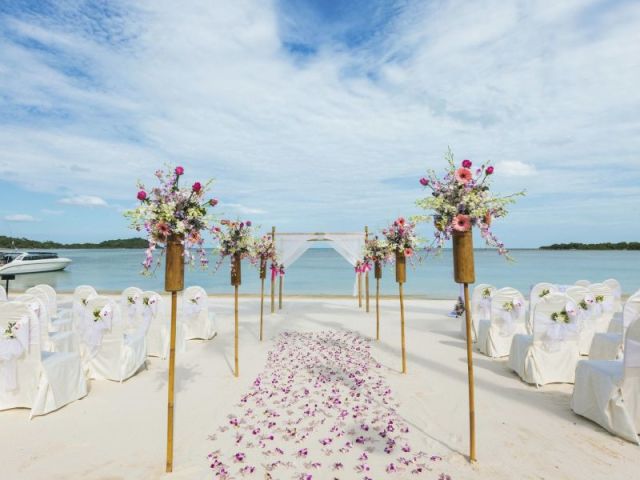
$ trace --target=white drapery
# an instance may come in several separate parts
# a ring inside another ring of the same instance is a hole
[[[288,268],[297,260],[312,246],[314,241],[322,241],[329,242],[334,249],[354,267],[358,261],[362,259],[365,237],[363,233],[304,233],[296,234],[287,233],[283,234],[276,234],[276,250],[280,263]],[[354,295],[357,295],[357,276],[354,285]]]

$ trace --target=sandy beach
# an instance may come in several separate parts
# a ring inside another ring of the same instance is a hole
[[[243,298],[240,305],[240,378],[233,378],[233,306],[232,297],[210,297],[217,313],[217,335],[212,341],[188,341],[188,351],[177,356],[174,474],[164,474],[166,414],[167,361],[148,357],[146,369],[122,384],[106,381],[91,381],[89,396],[48,415],[29,421],[28,410],[0,411],[2,467],[6,479],[195,479],[212,478],[206,455],[215,450],[230,450],[228,439],[216,435],[220,426],[228,423],[227,416],[265,366],[268,352],[274,347],[274,339],[282,332],[354,331],[367,338],[375,338],[375,313],[373,300],[369,315],[352,299],[298,297],[286,299],[283,310],[271,316],[265,307],[265,342],[258,341],[258,298]],[[398,305],[392,298],[381,301],[381,341],[370,341],[372,357],[383,366],[380,370],[399,404],[398,415],[411,427],[413,443],[428,454],[443,457],[424,478],[437,478],[442,472],[456,479],[611,479],[634,478],[640,465],[637,446],[615,437],[598,426],[573,414],[569,406],[572,385],[549,385],[538,389],[523,383],[508,368],[505,360],[492,360],[475,352],[478,464],[470,465],[466,458],[468,435],[466,366],[464,343],[458,333],[459,320],[446,317],[452,302],[410,299],[406,303],[407,325],[408,375],[400,374],[400,335]],[[329,469],[319,469],[312,478],[337,478]],[[362,478],[359,474],[343,471],[339,478]],[[253,478],[265,478],[259,471]]]

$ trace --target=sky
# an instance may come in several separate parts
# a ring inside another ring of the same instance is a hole
[[[511,216],[494,223],[495,232],[512,248],[571,241],[591,242],[639,240],[640,223],[640,2],[576,0],[553,1],[267,0],[138,1],[0,0],[0,234],[58,241],[96,241],[134,236],[121,212],[135,206],[136,180],[152,184],[154,171],[165,164],[185,166],[187,182],[213,178],[219,217],[250,219],[266,231],[275,225],[279,231],[355,231],[380,229],[397,217],[422,213],[413,203],[426,193],[417,181],[429,168],[444,169],[444,152],[450,147],[458,159],[495,163],[494,191],[507,194],[526,188],[528,195],[511,208]]]

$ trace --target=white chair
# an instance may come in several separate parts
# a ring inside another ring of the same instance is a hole
[[[613,317],[609,325],[608,333],[615,333],[622,334],[626,328],[624,324],[624,317],[623,312],[616,312]],[[640,295],[640,290],[637,291],[630,295],[627,301],[635,297]],[[623,309],[624,312],[624,306]]]
[[[502,357],[509,355],[513,335],[526,333],[525,320],[525,304],[523,295],[515,289],[506,287],[494,292],[491,303],[491,319],[479,321],[478,340],[477,344],[480,352],[493,358]]]
[[[182,295],[182,324],[184,331],[184,336],[185,340],[198,339],[210,340],[216,335],[215,326],[215,312],[209,310],[209,299],[207,293],[202,287],[197,286],[193,286],[185,289]]]
[[[531,289],[529,297],[529,314],[527,317],[527,332],[532,333],[533,331],[533,320],[535,308],[536,304],[543,298],[547,295],[551,293],[555,293],[557,289],[555,285],[547,282],[541,282],[534,285]]]
[[[146,338],[147,340],[147,355],[164,359],[168,358],[170,347],[170,320],[163,307],[163,302],[161,296],[157,293],[153,291],[145,291],[143,294],[142,314],[144,321],[148,326]],[[179,351],[186,351],[186,343],[181,321],[177,321],[176,328],[176,349]]]
[[[478,322],[481,320],[487,320],[490,318],[491,298],[496,289],[495,287],[489,284],[479,284],[474,287],[471,297],[472,339],[473,343],[477,341],[478,331]],[[466,339],[466,321],[464,315],[460,318],[460,333],[463,339]]]
[[[113,301],[107,297],[95,296],[88,300],[85,317],[81,329],[81,340],[83,363],[90,379],[104,379],[121,382],[135,375],[140,368],[145,365],[146,353],[145,334],[131,336],[125,335],[124,323],[119,317],[117,309]]]
[[[141,315],[143,290],[137,287],[128,287],[121,293],[119,305],[121,313],[121,317],[127,326],[128,331],[137,331],[142,325],[142,320]]]
[[[550,293],[536,303],[534,315],[532,335],[514,335],[509,358],[509,365],[525,382],[539,386],[551,383],[573,383],[576,365],[579,360],[578,341],[577,307],[570,297],[559,293]]]
[[[48,306],[48,311],[50,319],[50,330],[54,331],[71,330],[72,328],[72,323],[71,318],[62,318],[60,314],[57,298],[57,294],[54,288],[47,284],[40,284],[35,287],[45,292],[49,301]]]
[[[96,290],[92,287],[87,285],[82,285],[75,288],[72,298],[71,315],[72,323],[75,328],[84,321],[85,314],[85,308],[90,298],[98,295]]]
[[[7,295],[6,291],[4,287],[0,285],[0,302],[4,302],[7,301]]]
[[[621,299],[622,295],[622,287],[619,281],[615,279],[611,278],[603,281],[602,283],[610,288],[613,294],[614,300],[614,312],[622,312],[622,303]]]
[[[631,323],[640,317],[640,296],[636,296],[630,298],[625,304],[623,314],[623,329],[622,333],[613,333],[609,332],[603,333],[595,333],[589,353],[589,360],[615,360],[620,359],[623,355],[623,348],[624,334]]]
[[[598,284],[594,284],[589,287],[584,287],[576,286],[568,288],[565,293],[579,306],[579,314],[578,318],[579,328],[579,349],[581,355],[588,355],[590,350],[593,338],[596,333],[606,331],[606,326],[603,331],[604,320],[608,324],[609,321],[601,319],[603,309],[596,302],[596,295],[592,289],[593,286]],[[610,290],[606,287],[604,287],[609,293],[608,299],[611,300]],[[598,286],[595,291],[600,292],[602,289]]]
[[[54,353],[40,351],[39,337],[31,338],[29,322],[39,323],[32,310],[24,303],[16,302],[7,302],[0,305],[0,331],[5,332],[10,321],[19,324],[21,332],[17,334],[15,339],[0,338],[0,379],[0,410],[16,408],[31,408],[30,417],[46,414],[83,397],[87,394],[86,380],[83,374],[79,354],[58,352]],[[7,350],[11,350],[14,354],[7,354]],[[17,345],[15,340],[19,340]]]
[[[33,287],[26,290],[24,294],[33,295],[40,299],[45,310],[46,316],[46,326],[48,332],[70,332],[72,329],[72,322],[70,318],[60,319],[54,319],[53,316],[54,309],[49,292],[41,287]]]
[[[591,284],[591,282],[587,280],[579,280],[574,283],[575,286],[589,287]]]
[[[640,320],[635,320],[628,328],[625,340],[625,354],[623,362],[617,361],[583,360],[579,362],[576,371],[575,385],[571,401],[571,407],[574,412],[597,423],[610,432],[633,443],[640,444],[638,436],[640,429]]]
[[[49,324],[48,312],[46,308],[45,301],[42,297],[30,294],[24,294],[15,298],[15,301],[25,303],[35,315],[37,322],[30,322],[31,335],[39,337],[40,350],[51,352],[78,352],[77,339],[72,331],[50,332],[48,328]],[[32,293],[39,293],[37,291]]]

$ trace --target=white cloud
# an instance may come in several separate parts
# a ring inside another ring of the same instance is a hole
[[[427,168],[442,168],[442,154],[450,144],[458,158],[470,158],[477,164],[490,158],[496,165],[495,184],[506,193],[524,188],[553,215],[555,205],[575,205],[575,216],[588,215],[582,199],[568,197],[594,191],[627,193],[607,196],[607,206],[615,213],[640,197],[640,138],[637,134],[637,113],[640,108],[640,63],[633,62],[640,39],[640,3],[622,2],[586,16],[593,2],[461,2],[410,2],[373,46],[352,49],[321,44],[317,55],[299,64],[282,47],[278,3],[253,0],[198,3],[146,0],[125,14],[111,16],[107,26],[127,41],[112,45],[87,33],[105,29],[85,29],[73,3],[62,2],[74,15],[6,23],[16,37],[53,45],[59,53],[53,61],[44,52],[28,48],[29,41],[15,42],[0,36],[0,70],[16,74],[0,76],[0,98],[10,99],[14,108],[45,113],[39,122],[3,123],[0,132],[0,175],[24,187],[45,192],[69,191],[69,198],[95,198],[124,203],[135,198],[135,179],[153,182],[152,172],[166,161],[184,163],[189,181],[215,177],[214,196],[222,201],[217,210],[224,211],[226,198],[238,202],[226,205],[240,215],[267,214],[280,229],[361,229],[359,223],[379,226],[397,214],[414,214],[413,200],[422,193],[417,181]],[[390,177],[417,179],[406,186],[384,183]],[[65,74],[67,61],[90,78]],[[604,166],[611,171],[624,167],[625,176],[603,175]],[[97,197],[84,197],[88,185]]]
[[[517,160],[509,160],[496,163],[495,167],[496,169],[496,174],[512,177],[516,177],[521,176],[528,177],[536,174],[537,172],[534,166]]]
[[[54,216],[63,215],[64,213],[64,211],[62,210],[43,209],[42,208],[41,212],[47,215],[56,215]]]
[[[227,207],[233,210],[237,213],[246,215],[251,214],[265,214],[266,212],[265,210],[258,208],[249,207],[242,204],[236,203],[221,203],[220,206],[223,211]]]
[[[78,206],[97,207],[104,207],[108,206],[107,202],[103,199],[99,197],[95,196],[85,195],[79,195],[77,196],[67,197],[59,200],[58,203],[68,205]]]
[[[4,220],[10,222],[34,222],[39,221],[31,215],[27,214],[11,214],[13,215],[8,215],[4,217]]]

